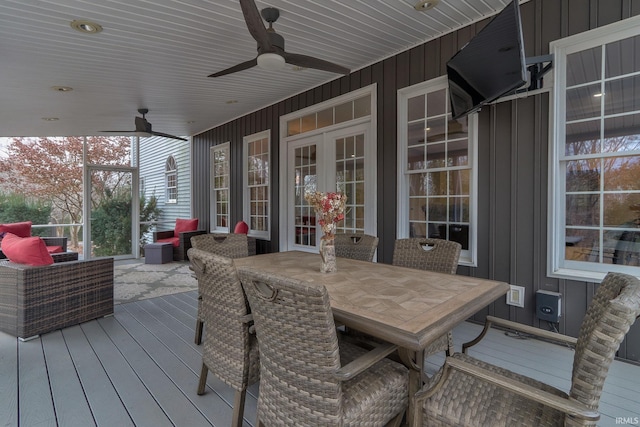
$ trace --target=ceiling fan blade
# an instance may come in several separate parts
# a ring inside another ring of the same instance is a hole
[[[175,139],[183,141],[188,141],[188,139],[164,133],[153,131],[151,131],[150,134],[154,136],[159,136],[167,138]]]
[[[257,65],[257,61],[255,57],[254,59],[238,64],[229,68],[210,75],[207,77],[218,77],[251,68]]]
[[[307,68],[311,68],[335,73],[342,74],[349,74],[350,70],[347,68],[328,61],[305,55],[282,52],[282,55],[287,63],[297,66]]]
[[[255,0],[240,0],[240,4],[242,9],[245,21],[248,29],[251,35],[258,43],[258,48],[264,51],[271,51],[272,47],[271,42],[259,11],[254,1]]]

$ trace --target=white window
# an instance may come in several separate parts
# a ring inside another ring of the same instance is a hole
[[[228,142],[211,148],[210,158],[211,170],[211,225],[212,231],[223,232],[229,232],[229,227],[230,181],[230,145]]]
[[[269,240],[270,236],[269,232],[270,228],[270,203],[269,199],[270,187],[270,131],[268,130],[256,134],[244,137],[244,203],[244,217],[249,226],[249,235]]]
[[[640,276],[640,159],[640,17],[635,17],[551,43],[555,60],[554,70],[555,90],[552,107],[554,113],[553,146],[551,153],[550,181],[552,185],[550,200],[552,219],[549,230],[549,275],[561,277],[601,279],[608,271],[618,271]]]
[[[476,266],[476,225],[477,185],[476,173],[477,123],[476,114],[452,121],[450,109],[447,80],[444,76],[398,91],[398,168],[400,172],[398,198],[398,225],[397,234],[399,238],[414,237],[440,238],[459,242],[463,246],[459,263]]]
[[[177,167],[176,162],[173,156],[169,156],[166,162],[165,167],[165,188],[166,190],[165,195],[165,199],[166,203],[177,203],[178,192],[177,183]]]

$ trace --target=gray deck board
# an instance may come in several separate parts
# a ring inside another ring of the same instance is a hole
[[[74,364],[70,357],[69,352],[61,331],[56,331],[42,336],[42,344],[47,364],[51,393],[54,404],[56,416],[59,424],[67,426],[79,427],[95,425],[94,420],[81,383],[78,378]]]
[[[19,366],[30,367],[27,369],[18,369],[19,392],[18,396],[20,408],[19,415],[19,419],[20,425],[27,426],[56,426],[56,418],[48,379],[47,368],[42,347],[42,343],[40,339],[31,339],[33,340],[18,343],[18,362]]]
[[[85,394],[95,421],[94,425],[107,427],[118,426],[130,426],[134,425],[129,415],[101,362],[80,326],[75,326],[64,329],[62,334],[69,349],[69,353],[75,367],[79,380],[82,384]]]
[[[213,375],[208,376],[206,393],[199,397],[196,392],[201,363],[201,347],[193,343],[197,300],[196,291],[116,305],[115,315],[47,334],[27,343],[0,332],[0,426],[14,427],[51,426],[69,427],[82,426],[118,427],[123,426],[229,426],[232,413],[233,390]],[[475,357],[542,380],[566,391],[569,387],[573,351],[565,347],[532,339],[517,339],[493,329],[481,343],[468,351]],[[640,417],[640,366],[615,361],[611,368],[601,400],[600,411],[602,416],[599,426],[616,426],[616,417]],[[453,330],[456,348],[475,337],[481,329],[479,325],[465,323]],[[249,387],[245,409],[245,427],[254,425],[259,385]],[[434,372],[444,360],[444,355],[430,356],[427,362],[429,372]]]
[[[18,376],[17,341],[14,337],[0,332],[0,397],[0,419],[4,426],[14,426],[18,424]]]
[[[116,344],[121,340],[118,334],[108,334],[98,321],[93,321],[76,328],[70,328],[75,334],[90,337],[82,344],[79,340],[73,350],[79,363],[86,364],[79,369],[82,375],[88,398],[96,414],[97,425],[106,427],[118,425],[144,425],[139,423],[146,421],[154,422],[158,426],[170,426],[168,419],[151,395]],[[118,323],[114,317],[109,317],[99,321],[105,323]],[[124,331],[119,331],[124,335],[129,335]]]
[[[196,392],[201,366],[201,354],[185,343],[178,334],[171,330],[171,325],[161,323],[141,306],[153,306],[148,302],[143,302],[127,308],[136,314],[135,320],[132,315],[129,321],[139,321],[139,326],[133,325],[126,321],[122,323],[137,341],[140,336],[149,342],[140,341],[153,357],[154,361],[164,372],[181,390],[186,391],[185,395],[194,408],[189,410],[196,410],[206,417],[209,422],[227,425],[231,423],[231,406],[234,391],[212,376],[208,377],[210,384],[206,394],[199,397]],[[223,399],[215,390],[222,390],[221,395],[227,398]]]
[[[173,425],[190,425],[196,426],[208,424],[200,412],[196,410],[182,391],[158,364],[157,360],[165,361],[168,354],[164,346],[138,323],[129,313],[118,310],[118,322],[100,322],[109,335],[118,334],[120,339],[117,345],[122,354],[158,404],[162,408]],[[136,421],[136,425],[146,425],[151,426],[158,425],[145,420],[144,424]],[[178,364],[172,363],[169,368],[176,368]]]

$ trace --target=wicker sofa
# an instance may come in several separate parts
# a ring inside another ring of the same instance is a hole
[[[55,330],[105,316],[113,313],[114,262],[112,258],[106,258],[82,261],[58,262],[51,265],[41,266],[30,266],[11,262],[7,260],[0,261],[0,330],[22,339],[26,339]]]

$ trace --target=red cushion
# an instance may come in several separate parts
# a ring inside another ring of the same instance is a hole
[[[46,246],[47,252],[51,254],[52,253],[62,253],[63,251],[63,247],[61,246]]]
[[[190,219],[184,219],[176,218],[176,224],[174,230],[174,237],[179,237],[179,233],[189,231],[193,231],[197,230],[198,224],[198,218]]]
[[[7,233],[3,239],[1,245],[2,250],[9,260],[16,263],[31,265],[33,266],[54,264],[51,256],[47,251],[45,243],[41,238],[36,236],[23,238],[11,233]]]
[[[235,234],[248,234],[249,227],[248,227],[247,223],[243,221],[239,221],[236,225],[234,231]]]
[[[27,221],[25,222],[21,222],[5,224],[0,224],[0,234],[5,233],[3,232],[11,233],[19,237],[31,237],[31,233],[32,221]]]
[[[154,243],[170,243],[175,247],[179,247],[179,241],[180,243],[179,237],[172,237],[170,238],[159,239]]]

